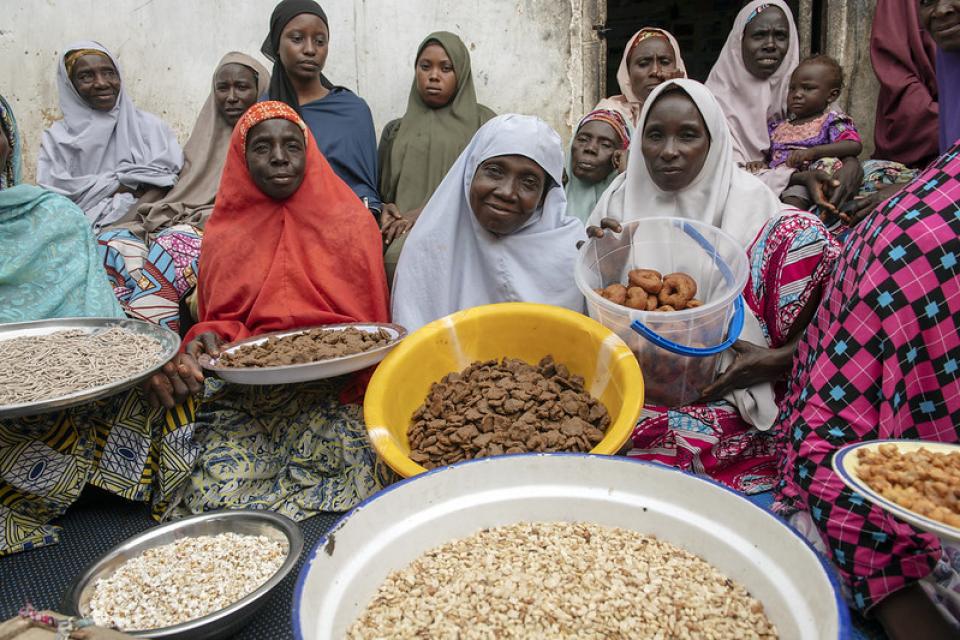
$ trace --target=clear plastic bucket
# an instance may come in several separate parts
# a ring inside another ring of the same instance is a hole
[[[643,218],[625,223],[621,234],[606,230],[603,238],[591,238],[582,246],[576,269],[576,283],[586,298],[589,315],[613,331],[627,343],[636,356],[644,376],[647,403],[669,407],[686,406],[701,396],[701,390],[717,378],[720,354],[731,346],[742,330],[744,309],[741,295],[748,279],[749,265],[745,250],[731,236],[709,224],[677,218]],[[703,302],[701,307],[668,313],[632,310],[604,299],[595,291],[614,283],[626,283],[628,271],[636,268],[654,269],[665,275],[680,272],[690,275],[698,284],[697,298]]]

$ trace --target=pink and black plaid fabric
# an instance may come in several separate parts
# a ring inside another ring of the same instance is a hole
[[[947,153],[853,231],[824,298],[824,302],[799,347],[790,389],[781,415],[785,474],[778,487],[776,508],[782,511],[809,510],[834,561],[851,589],[854,606],[865,611],[892,592],[931,573],[941,553],[936,537],[920,532],[871,505],[845,487],[829,466],[836,450],[849,443],[888,438],[920,439],[945,442],[960,442],[960,206],[960,144]]]

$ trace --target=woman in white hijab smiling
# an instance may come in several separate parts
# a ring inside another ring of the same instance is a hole
[[[657,87],[646,101],[631,146],[626,172],[611,184],[588,221],[588,236],[622,232],[620,223],[644,217],[672,216],[708,223],[723,230],[740,242],[749,255],[751,271],[744,295],[749,311],[742,336],[724,356],[725,371],[715,383],[702,390],[703,399],[692,405],[671,409],[648,405],[634,431],[632,456],[703,473],[740,491],[751,494],[771,489],[777,477],[778,463],[774,425],[779,408],[774,386],[789,370],[797,342],[820,299],[821,291],[839,255],[839,246],[820,220],[812,214],[788,210],[761,181],[736,166],[731,136],[722,109],[710,91],[697,81],[672,79]]]
[[[95,232],[125,215],[138,197],[149,187],[169,188],[175,184],[183,162],[183,153],[173,133],[159,118],[136,107],[125,90],[117,61],[107,49],[98,43],[87,41],[68,46],[59,62],[58,85],[63,118],[44,132],[38,163],[37,181],[39,185],[74,201],[85,213]]]
[[[482,126],[457,160],[426,205],[408,239],[397,268],[393,292],[392,319],[411,331],[456,311],[490,303],[518,301],[552,304],[582,312],[584,301],[574,281],[577,242],[585,238],[583,223],[565,214],[566,200],[561,184],[564,159],[559,135],[537,117],[511,114],[495,117]]]

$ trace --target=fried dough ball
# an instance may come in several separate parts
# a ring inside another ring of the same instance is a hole
[[[656,312],[673,312],[678,310],[672,306],[668,305],[662,305],[655,309]]]
[[[663,281],[663,286],[658,296],[661,306],[670,306],[676,309],[681,309],[685,308],[688,302],[693,299],[697,292],[697,285],[693,278],[686,274],[680,273],[673,273],[665,277]]]
[[[625,305],[630,308],[638,310],[647,310],[648,300],[649,298],[646,292],[640,287],[636,286],[632,286],[627,291],[627,295]]]
[[[646,311],[652,311],[656,310],[659,305],[658,299],[656,295],[649,295],[647,301]]]
[[[703,306],[703,301],[696,299],[692,299],[687,303],[686,308],[689,309]]]
[[[599,292],[602,297],[614,303],[614,304],[623,305],[627,298],[627,288],[621,284],[615,282]]]
[[[647,293],[653,295],[659,294],[663,285],[663,280],[662,276],[658,271],[650,269],[635,269],[628,272],[628,277],[630,285],[636,287],[640,287]]]

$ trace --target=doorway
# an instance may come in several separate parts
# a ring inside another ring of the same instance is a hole
[[[701,82],[705,81],[724,44],[738,12],[745,3],[739,0],[607,0],[606,27],[605,38],[607,46],[606,65],[606,96],[620,94],[616,76],[627,41],[637,30],[645,26],[658,27],[668,30],[676,37],[682,53],[689,77]],[[796,18],[801,0],[787,0]]]

